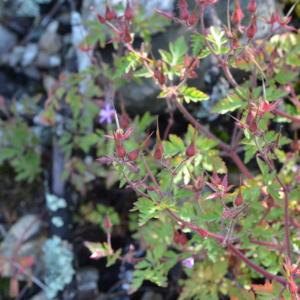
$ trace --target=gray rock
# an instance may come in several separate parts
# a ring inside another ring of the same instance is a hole
[[[61,65],[61,57],[58,55],[50,55],[47,53],[43,52],[39,52],[38,55],[37,59],[35,64],[36,64],[37,67],[46,68],[50,68],[57,67]]]
[[[57,33],[58,26],[58,22],[56,21],[51,22],[41,37],[39,41],[39,48],[44,52],[50,54],[54,54],[60,51],[62,44],[60,36]]]
[[[44,292],[41,292],[37,294],[31,298],[29,299],[32,300],[49,300]]]
[[[25,49],[25,47],[21,46],[15,46],[11,54],[8,54],[8,62],[10,66],[14,67],[18,64],[19,64],[23,56]]]
[[[0,42],[1,40],[0,47],[0,54],[2,54],[12,50],[12,48],[16,45],[17,39],[16,35],[12,32],[0,24]]]
[[[147,15],[152,15],[155,11],[155,9],[158,9],[166,11],[173,11],[176,0],[163,0],[165,1],[157,0],[134,0],[130,2],[134,5],[138,5],[142,7],[145,11]],[[107,1],[105,0],[85,0],[83,4],[82,10],[83,18],[87,18],[90,14],[90,8],[94,6],[98,13],[103,14],[104,14],[105,10],[105,5]],[[124,8],[126,5],[127,0],[110,0],[108,3],[112,6],[116,6],[122,4]],[[120,14],[122,13],[121,11]]]
[[[78,298],[79,300],[92,299],[98,295],[99,294],[98,287],[98,282],[99,276],[98,272],[95,268],[87,267],[79,270],[76,275],[77,283],[78,294]]]
[[[37,44],[33,43],[28,43],[25,48],[24,51],[21,62],[21,65],[24,67],[29,66],[33,62],[36,57],[38,53],[38,48]]]
[[[146,291],[143,295],[141,299],[144,300],[163,300],[163,298],[161,294],[156,293],[152,291]]]
[[[159,93],[159,88],[152,79],[143,79],[141,83],[137,84],[138,83],[129,83],[122,87],[120,91],[123,96],[125,100],[126,108],[129,112],[136,113],[142,113],[148,111],[153,112],[151,113],[156,113],[161,110],[165,107],[165,102],[161,100],[156,100],[157,96]]]

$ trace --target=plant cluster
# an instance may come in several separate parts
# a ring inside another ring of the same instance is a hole
[[[228,295],[233,299],[273,299],[278,296],[288,299],[299,299],[299,213],[300,177],[299,156],[300,144],[298,137],[300,101],[299,97],[300,35],[290,24],[292,9],[284,16],[277,12],[268,17],[258,17],[256,0],[249,0],[246,12],[238,1],[227,0],[227,23],[206,26],[205,16],[213,11],[219,0],[196,0],[189,4],[184,0],[178,0],[178,14],[159,11],[148,19],[128,1],[125,7],[115,9],[107,5],[105,13],[88,22],[89,34],[79,47],[81,51],[91,53],[93,65],[81,73],[62,74],[48,92],[46,103],[42,109],[38,100],[30,100],[8,106],[0,98],[0,109],[5,121],[1,121],[1,142],[0,164],[9,163],[15,171],[17,180],[34,181],[41,173],[45,152],[45,135],[55,136],[65,155],[64,177],[81,195],[85,195],[97,177],[105,178],[108,189],[119,181],[121,187],[132,188],[138,197],[132,209],[130,227],[137,242],[125,254],[111,243],[114,226],[119,225],[120,219],[115,211],[103,205],[81,207],[80,214],[91,223],[100,224],[108,239],[99,243],[85,242],[94,260],[106,257],[109,266],[117,261],[134,263],[134,268],[131,292],[135,291],[147,280],[165,288],[168,284],[168,276],[177,264],[182,267],[179,299],[218,299],[220,295]],[[167,104],[170,119],[163,131],[160,120],[146,113],[133,119],[126,112],[120,89],[130,81],[141,82],[152,79],[160,90],[158,98]],[[202,124],[194,115],[192,109],[202,102],[210,102],[210,95],[195,85],[206,59],[215,60],[231,88],[226,97],[218,100],[211,110],[211,114],[217,114],[219,123],[230,123],[222,132],[211,124]],[[168,49],[159,49],[158,55],[152,55],[151,34],[171,23],[184,27],[186,34],[170,43]],[[46,280],[51,288],[51,297],[61,290],[60,282],[53,281],[55,276],[66,276],[64,283],[70,282],[73,274],[69,250],[63,250],[65,254],[58,264],[68,262],[67,276],[50,272]],[[53,237],[44,248],[48,263],[53,260],[53,250],[59,256],[61,241]],[[171,132],[176,113],[187,125],[185,134],[179,136]],[[64,199],[48,194],[47,205],[53,211],[66,206]],[[112,45],[115,50],[109,63],[96,50],[107,45]],[[258,21],[268,25],[269,33],[262,39],[258,39]],[[83,81],[89,82],[84,95],[80,86]],[[265,284],[254,284],[257,279]],[[247,12],[249,22],[245,22]]]
[[[145,279],[161,286],[167,286],[167,277],[170,271],[178,262],[182,263],[188,279],[182,281],[182,291],[180,299],[201,299],[205,298],[217,299],[220,294],[246,299],[254,299],[255,295],[266,300],[279,295],[287,299],[298,299],[298,258],[299,241],[298,232],[299,168],[299,143],[295,130],[300,122],[299,113],[300,104],[296,86],[300,63],[299,56],[299,35],[290,24],[290,12],[284,17],[277,12],[261,20],[269,25],[269,33],[261,40],[256,39],[258,18],[256,14],[257,4],[255,0],[250,0],[247,9],[249,24],[244,23],[244,13],[238,0],[234,1],[234,11],[230,14],[230,1],[227,1],[227,25],[206,27],[204,19],[206,11],[218,2],[217,0],[196,0],[191,8],[185,0],[179,0],[179,16],[159,11],[160,15],[186,28],[188,35],[171,43],[168,50],[159,50],[160,57],[152,57],[149,45],[135,46],[132,30],[133,9],[128,3],[123,16],[117,16],[109,6],[104,16],[97,16],[101,24],[105,24],[112,32],[112,41],[127,49],[122,58],[127,62],[124,74],[129,78],[152,78],[161,90],[159,97],[167,102],[171,114],[177,109],[189,123],[185,136],[180,137],[171,133],[170,125],[162,135],[157,121],[155,139],[153,133],[141,140],[135,133],[137,128],[129,124],[125,127],[121,126],[115,113],[116,129],[106,137],[114,141],[114,154],[97,159],[104,164],[111,164],[119,174],[121,185],[132,188],[138,197],[132,210],[138,212],[139,228],[135,236],[144,241],[146,252],[145,257],[133,260],[134,252],[118,258],[136,261],[132,287],[133,291],[139,288]],[[201,72],[201,61],[210,56],[214,57],[231,87],[228,96],[217,103],[213,110],[222,119],[232,120],[232,127],[222,138],[211,128],[200,123],[186,107],[186,103],[208,101],[210,97],[189,82]],[[115,252],[108,241],[107,248],[88,245],[92,252],[92,258],[106,257],[116,259],[120,252]],[[244,80],[237,81],[232,72],[233,68],[243,73]],[[252,285],[255,278],[264,278],[266,287]]]

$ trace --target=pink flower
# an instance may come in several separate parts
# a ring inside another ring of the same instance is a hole
[[[182,262],[183,266],[188,267],[186,268],[192,269],[194,265],[194,259],[193,257],[189,257],[189,258],[183,260]]]

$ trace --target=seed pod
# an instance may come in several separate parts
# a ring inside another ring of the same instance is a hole
[[[128,157],[131,161],[135,161],[138,157],[139,153],[139,149],[136,149],[128,153]]]
[[[191,157],[193,157],[196,153],[196,147],[194,142],[192,142],[187,148],[185,154],[186,152],[186,156]]]

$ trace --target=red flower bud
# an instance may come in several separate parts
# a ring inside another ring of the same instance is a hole
[[[180,19],[186,21],[190,18],[189,17],[188,5],[186,1],[187,0],[179,0],[179,4],[178,5],[179,7]]]
[[[254,37],[257,31],[257,25],[256,18],[255,15],[252,19],[250,24],[248,28],[247,27],[247,31],[246,33],[248,38],[251,39]]]
[[[244,18],[244,14],[241,8],[239,0],[235,0],[235,6],[233,14],[231,19],[234,24],[240,24],[242,19]]]
[[[124,29],[124,32],[123,39],[125,43],[130,43],[132,42],[132,38],[127,25],[126,25]]]
[[[194,142],[192,142],[187,148],[185,154],[186,152],[186,156],[191,157],[193,157],[196,153],[196,147]]]
[[[106,231],[109,231],[111,229],[112,225],[111,221],[108,215],[106,215],[103,220],[103,226]]]
[[[239,191],[237,197],[236,197],[234,202],[235,206],[241,206],[244,202],[244,200],[240,189]]]
[[[162,85],[165,83],[165,77],[163,73],[159,70],[156,69],[154,72],[154,78],[157,79],[157,80],[161,86]]]
[[[106,23],[106,19],[104,17],[99,14],[97,14],[97,17],[99,21],[101,24],[105,24]]]
[[[136,149],[128,153],[128,157],[131,161],[135,161],[138,157],[139,153],[139,149]]]
[[[193,14],[190,14],[188,19],[187,22],[189,26],[193,26],[197,24],[198,20],[198,18],[196,14],[195,13],[191,13]]]
[[[126,155],[126,151],[123,145],[123,144],[118,142],[117,144],[116,142],[116,151],[117,155],[119,158],[124,159]]]
[[[116,18],[117,16],[115,11],[109,8],[111,7],[107,6],[106,5],[106,9],[105,16],[106,20],[110,21]]]
[[[178,6],[180,10],[188,10],[188,5],[186,1],[187,0],[179,0]]]
[[[164,150],[163,146],[161,142],[159,142],[156,146],[154,153],[154,158],[158,160],[161,160],[163,156],[164,152]]]
[[[190,15],[189,16],[189,11],[184,9],[185,10],[181,10],[180,13],[180,19],[186,21],[188,20]]]
[[[254,14],[256,11],[257,6],[256,4],[256,0],[249,0],[247,8],[249,12],[249,13]]]
[[[125,19],[129,21],[131,21],[134,15],[133,12],[132,8],[128,2],[127,3],[127,4],[124,14]]]
[[[185,234],[178,230],[176,230],[173,235],[173,239],[174,243],[181,245],[185,245],[188,241],[188,240]]]

